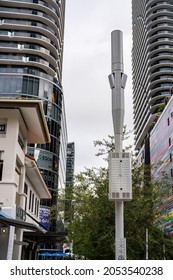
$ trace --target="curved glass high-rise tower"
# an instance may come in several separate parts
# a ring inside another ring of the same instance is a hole
[[[143,146],[153,126],[157,120],[164,106],[165,100],[171,94],[173,85],[173,1],[171,0],[166,1],[156,0],[132,0],[132,22],[133,40],[132,59],[133,89],[134,111],[134,122],[136,139],[136,148],[139,149]]]
[[[51,137],[51,143],[44,145],[28,146],[28,152],[35,157],[52,196],[52,200],[46,200],[41,203],[45,206],[49,207],[57,202],[57,193],[58,185],[65,183],[66,149],[67,134],[66,129],[64,105],[63,93],[61,84],[62,74],[63,47],[64,27],[65,0],[58,1],[52,0],[12,0],[8,1],[0,1],[0,95],[27,98],[39,98],[43,100],[45,115],[47,119],[48,126]],[[56,230],[56,224],[52,226],[52,230]]]

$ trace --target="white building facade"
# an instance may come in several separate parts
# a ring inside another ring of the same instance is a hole
[[[23,231],[27,230],[44,231],[44,230],[39,223],[39,215],[40,199],[44,198],[51,199],[51,196],[34,159],[30,156],[27,155],[27,143],[46,143],[50,142],[50,138],[43,110],[42,103],[40,100],[7,99],[0,99],[0,259],[20,259],[22,246],[28,245],[23,242]]]
[[[6,97],[11,96],[15,98],[20,97],[42,99],[44,106],[44,112],[47,122],[51,139],[51,143],[47,144],[32,144],[28,145],[28,153],[36,159],[37,163],[51,194],[52,199],[42,199],[41,204],[49,213],[52,206],[57,204],[57,196],[58,188],[65,188],[67,133],[66,120],[62,82],[63,49],[64,41],[65,0],[20,0],[0,1],[0,96]],[[55,220],[49,227],[50,232],[57,232],[59,228]]]

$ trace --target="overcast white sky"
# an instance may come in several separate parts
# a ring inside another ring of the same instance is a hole
[[[128,129],[133,129],[132,100],[131,63],[131,4],[131,0],[66,0],[66,14],[65,29],[64,52],[63,79],[68,135],[68,142],[75,141],[75,173],[83,171],[85,167],[98,167],[106,165],[102,159],[95,156],[98,149],[94,148],[93,141],[98,140],[107,139],[107,135],[113,135],[113,125],[111,111],[111,92],[108,81],[108,76],[111,72],[111,32],[117,29],[122,30],[123,34],[124,50],[124,71],[128,76],[125,92],[125,124]]]

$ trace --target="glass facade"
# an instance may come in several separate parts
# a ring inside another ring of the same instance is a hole
[[[172,1],[161,1],[152,0],[148,1],[144,0],[138,1],[132,0],[132,25],[133,37],[132,60],[133,88],[134,116],[135,140],[137,149],[141,149],[149,132],[153,129],[153,124],[157,119],[160,114],[165,98],[171,95],[171,89],[173,86],[173,74],[172,70],[173,58],[172,54],[173,32],[173,5]]]
[[[169,232],[173,234],[173,188],[170,186],[173,186],[173,99],[172,97],[167,105],[155,126],[152,131],[150,138],[150,147],[151,163],[154,167],[153,172],[153,176],[157,179],[161,179],[165,177],[167,181],[166,187],[170,189],[167,194],[162,199],[162,203],[160,208],[162,215],[160,220],[158,223],[164,232]]]
[[[46,0],[42,1],[36,0],[12,1],[0,1],[0,96],[12,96],[18,98],[38,98],[42,100],[46,119],[52,142],[44,145],[28,145],[28,153],[35,157],[44,179],[52,196],[52,200],[42,200],[41,203],[44,208],[50,209],[52,205],[57,204],[57,193],[58,187],[65,187],[66,175],[66,158],[67,132],[65,115],[63,90],[61,85],[62,77],[63,45],[65,8],[65,0]],[[57,231],[57,226],[56,221],[49,226],[51,231]]]

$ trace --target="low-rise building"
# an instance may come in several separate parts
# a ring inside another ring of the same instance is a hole
[[[39,222],[39,211],[40,199],[50,199],[51,196],[33,157],[27,155],[27,144],[36,144],[34,143],[44,144],[50,142],[50,138],[42,106],[42,101],[33,99],[22,99],[2,98],[0,101],[0,259],[20,259],[21,257],[22,245],[26,247],[27,243],[23,241],[23,233],[25,230],[46,232]]]

